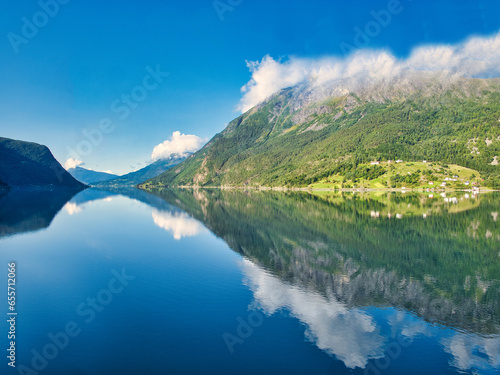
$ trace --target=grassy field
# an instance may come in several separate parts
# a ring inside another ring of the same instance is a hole
[[[404,162],[398,163],[394,162],[380,162],[378,166],[384,168],[385,172],[383,175],[371,180],[364,178],[354,180],[346,180],[345,176],[337,175],[330,176],[310,185],[312,189],[331,188],[360,188],[375,189],[398,188],[410,188],[461,189],[472,188],[473,184],[481,182],[481,177],[479,172],[475,170],[452,164],[446,165],[430,162]],[[407,176],[413,176],[414,182],[395,181],[399,177],[400,179]],[[358,166],[361,168],[369,168],[373,165],[367,164]],[[446,186],[440,186],[445,182]]]

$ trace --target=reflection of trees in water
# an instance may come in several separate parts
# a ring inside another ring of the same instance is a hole
[[[328,297],[283,281],[250,261],[246,258],[242,263],[242,269],[245,276],[245,282],[252,291],[258,308],[263,310],[267,315],[271,315],[282,309],[288,310],[290,314],[301,321],[306,327],[305,336],[322,350],[342,360],[347,367],[352,368],[358,367],[365,368],[369,359],[382,358],[384,354],[385,338],[381,333],[376,321],[371,315],[361,309],[351,309],[332,295]]]
[[[420,195],[361,196],[335,195],[318,196],[302,193],[250,192],[214,190],[164,190],[157,194],[200,220],[217,235],[225,239],[230,247],[248,257],[285,281],[312,288],[326,295],[330,292],[349,306],[376,305],[397,307],[416,312],[421,317],[480,333],[499,332],[500,312],[498,245],[499,225],[492,219],[492,212],[498,212],[500,204],[496,195],[485,195],[472,202],[463,198],[461,210],[449,213],[459,205],[450,206],[441,199],[433,199]],[[415,212],[412,216],[406,211],[400,220],[386,217],[373,218],[370,212],[399,209],[404,206]],[[470,230],[471,223],[475,223],[473,236]],[[424,220],[421,209],[429,213]]]
[[[55,216],[61,209],[78,191],[71,189],[58,188],[53,190],[43,190],[27,191],[13,190],[3,195],[0,195],[0,237],[38,230],[48,227]]]
[[[438,326],[429,324],[415,316],[398,309],[388,309],[383,313],[375,316],[370,309],[357,308],[340,301],[335,293],[331,292],[323,295],[307,288],[303,288],[295,284],[286,282],[245,258],[242,262],[242,269],[245,276],[245,284],[252,290],[255,301],[254,306],[269,316],[281,310],[286,310],[288,314],[301,321],[305,327],[305,336],[319,348],[343,361],[348,368],[365,368],[365,373],[378,374],[377,366],[381,364],[383,369],[417,339],[424,337],[436,337],[441,343],[445,352],[451,354],[450,365],[462,370],[477,369],[492,371],[500,366],[500,335],[486,336],[451,330],[443,330]]]

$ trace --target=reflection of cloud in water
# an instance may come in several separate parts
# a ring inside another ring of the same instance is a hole
[[[307,326],[306,335],[317,347],[343,361],[348,368],[365,368],[370,360],[384,357],[389,342],[398,342],[398,337],[403,337],[408,344],[420,338],[444,336],[441,341],[445,351],[453,356],[449,364],[463,371],[480,370],[494,371],[500,368],[500,336],[481,337],[451,330],[444,331],[438,326],[434,326],[404,311],[396,311],[385,318],[391,330],[390,334],[391,338],[382,336],[380,328],[374,318],[362,310],[348,307],[333,297],[328,297],[287,284],[264,270],[247,259],[243,259],[242,265],[246,283],[253,293],[256,305],[270,315],[281,309],[285,309]]]
[[[321,349],[343,361],[348,368],[365,367],[369,359],[380,358],[384,356],[384,344],[385,340],[372,317],[358,309],[348,309],[345,305],[333,298],[328,299],[316,293],[310,292],[284,283],[277,278],[269,274],[245,258],[243,262],[243,271],[246,276],[248,285],[253,292],[257,304],[268,314],[272,314],[283,307],[289,310],[293,316],[297,318],[307,326],[306,336]]]
[[[391,333],[392,337],[397,337],[395,336],[400,335],[407,339],[407,342],[412,342],[413,340],[422,336],[432,337],[432,326],[413,315],[400,310],[391,315],[386,319],[391,327]]]
[[[451,338],[443,339],[442,342],[446,352],[450,353],[453,357],[450,361],[450,365],[454,366],[460,370],[465,371],[472,369],[485,370],[500,369],[500,336],[486,337],[482,337],[474,335],[468,335],[456,332]]]
[[[71,215],[75,215],[81,212],[84,209],[81,207],[82,206],[72,202],[67,202],[64,207],[64,208],[70,216]]]
[[[106,202],[111,202],[113,199],[113,197],[108,197],[106,198],[98,199],[86,202],[82,204],[80,204],[73,202],[67,202],[64,207],[64,208],[70,216],[71,215],[75,215],[81,213],[83,210],[85,205],[101,201]]]
[[[179,240],[183,237],[195,236],[204,231],[204,226],[199,222],[183,212],[177,212],[161,211],[153,208],[152,215],[155,225],[173,234],[174,239]]]

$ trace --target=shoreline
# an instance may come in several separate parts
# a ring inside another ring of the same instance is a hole
[[[309,187],[299,188],[275,187],[259,187],[223,186],[210,186],[182,185],[180,186],[155,186],[151,188],[137,187],[141,190],[145,190],[166,189],[170,188],[179,189],[210,189],[233,190],[247,190],[270,191],[280,191],[284,192],[289,191],[298,191],[311,192],[315,191],[332,192],[351,192],[355,193],[370,192],[393,192],[408,193],[406,192],[415,193],[445,193],[450,192],[481,193],[499,192],[499,190],[485,188],[471,189],[452,189],[404,188],[406,189],[398,188],[313,188]]]

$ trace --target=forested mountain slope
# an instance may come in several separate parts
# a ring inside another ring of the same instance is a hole
[[[455,164],[479,171],[485,185],[498,187],[500,172],[497,162],[500,155],[500,79],[479,79],[443,76],[438,73],[411,73],[392,80],[360,84],[349,84],[336,81],[315,86],[313,82],[307,82],[278,92],[264,102],[235,119],[203,148],[178,166],[147,182],[144,186],[181,186],[185,185],[218,186],[306,186],[330,175],[348,173],[361,164],[376,160],[430,161]]]

